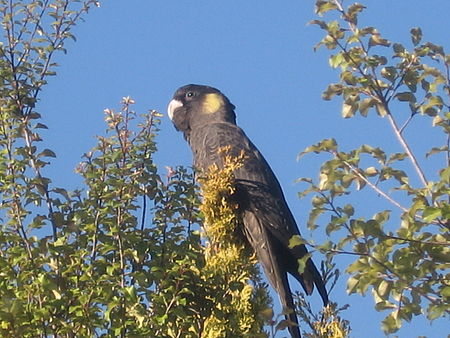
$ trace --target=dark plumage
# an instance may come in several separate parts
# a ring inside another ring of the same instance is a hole
[[[295,235],[300,235],[294,218],[285,200],[280,184],[266,161],[235,121],[234,105],[218,90],[212,87],[197,85],[187,85],[177,90],[168,108],[169,115],[177,130],[183,133],[193,152],[195,168],[206,171],[211,164],[221,165],[221,158],[217,150],[222,147],[231,146],[231,156],[238,156],[243,150],[246,156],[243,166],[235,171],[236,197],[242,217],[243,229],[246,239],[255,251],[269,281],[279,295],[283,307],[293,309],[294,305],[287,277],[287,272],[298,280],[307,294],[311,294],[315,284],[325,306],[328,302],[328,296],[321,276],[311,259],[308,259],[303,275],[298,272],[298,260],[308,252],[304,245],[297,246],[292,249],[288,248],[289,240]],[[300,337],[299,327],[289,327],[292,337]],[[286,317],[298,324],[296,315],[292,313]]]

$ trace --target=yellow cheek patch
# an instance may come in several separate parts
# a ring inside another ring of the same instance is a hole
[[[211,114],[216,112],[223,106],[224,102],[223,98],[219,94],[215,93],[210,93],[205,95],[203,102],[203,111],[208,114]]]

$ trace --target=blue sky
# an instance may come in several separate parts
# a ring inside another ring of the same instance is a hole
[[[96,144],[94,136],[104,134],[103,109],[118,107],[121,97],[131,95],[136,101],[136,110],[143,112],[153,108],[165,114],[167,104],[178,86],[190,83],[207,84],[219,88],[237,107],[238,123],[263,153],[277,175],[303,234],[310,236],[304,225],[309,201],[299,201],[297,194],[301,187],[293,183],[297,177],[317,177],[320,160],[311,155],[297,162],[296,157],[304,148],[324,138],[335,137],[346,150],[364,143],[401,151],[389,131],[387,121],[375,118],[343,120],[340,116],[340,100],[325,102],[320,97],[329,82],[337,82],[337,72],[328,67],[328,54],[326,50],[313,51],[313,47],[323,36],[318,27],[306,25],[314,18],[314,1],[295,1],[265,2],[258,0],[235,1],[128,0],[124,1],[104,1],[99,9],[94,9],[74,31],[78,42],[68,44],[68,54],[58,56],[58,76],[51,79],[41,94],[38,108],[50,129],[44,135],[44,145],[58,154],[46,172],[56,185],[71,189],[83,186],[81,180],[73,171],[83,154]],[[376,26],[386,38],[410,46],[409,29],[421,25],[425,39],[449,48],[450,4],[448,0],[418,1],[365,0],[367,11],[360,18],[361,25]],[[330,296],[341,304],[351,304],[344,317],[351,321],[353,337],[384,337],[379,327],[383,315],[375,312],[371,297],[347,296],[343,284]],[[191,165],[190,151],[181,134],[176,132],[168,118],[164,115],[158,140],[159,150],[156,160],[163,172],[164,166]],[[399,337],[425,336],[438,338],[446,335],[445,321],[436,322],[431,326],[424,320],[415,320],[398,333]],[[433,137],[417,139],[414,132],[429,126],[430,120],[418,117],[412,125],[408,135],[420,147]],[[315,255],[315,262],[322,258]]]

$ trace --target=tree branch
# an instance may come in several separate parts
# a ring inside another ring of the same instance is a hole
[[[380,195],[390,202],[392,204],[399,208],[404,212],[408,212],[408,209],[396,201],[386,193],[377,186],[371,182],[363,175],[356,169],[358,169],[348,162],[344,160],[342,160],[337,152],[333,152],[334,155],[340,160],[357,176]]]
[[[423,171],[411,149],[403,136],[394,118],[387,105],[385,105],[386,115],[394,131],[395,135],[407,154],[411,161],[415,170],[419,177],[423,185],[426,187],[428,186],[428,182]]]

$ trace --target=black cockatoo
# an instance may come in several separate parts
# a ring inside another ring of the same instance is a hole
[[[307,253],[307,248],[302,244],[289,249],[289,241],[295,235],[299,235],[297,224],[288,206],[277,178],[264,158],[240,127],[236,126],[235,106],[217,89],[208,86],[189,84],[178,89],[169,104],[168,113],[177,130],[183,133],[192,150],[195,169],[205,171],[213,164],[221,165],[222,158],[217,150],[223,147],[229,147],[231,156],[238,156],[243,151],[245,155],[244,165],[234,172],[236,189],[235,196],[242,223],[242,232],[255,252],[269,282],[277,292],[284,308],[294,309],[293,299],[288,281],[288,273],[295,277],[309,296],[313,292],[315,284],[325,306],[328,302],[328,296],[322,277],[311,259],[307,260],[304,271],[300,274],[298,261]],[[298,326],[290,326],[289,330],[293,338],[301,337]],[[298,325],[297,316],[292,312],[285,317]]]

